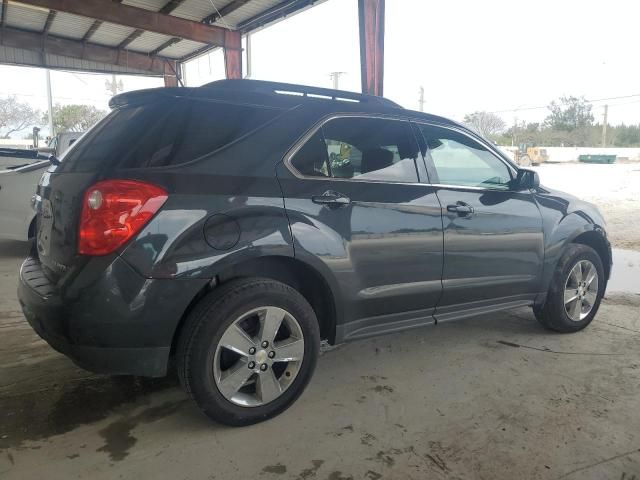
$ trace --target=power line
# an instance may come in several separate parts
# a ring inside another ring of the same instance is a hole
[[[0,92],[0,96],[5,96],[9,97],[10,96],[20,97],[43,98],[47,98],[46,94],[34,94],[22,93]],[[71,97],[67,96],[55,95],[53,99],[74,100],[95,101],[97,97],[83,97],[75,96]],[[102,93],[99,95],[104,95],[105,97],[108,95]]]
[[[487,113],[495,113],[493,114],[502,113],[515,112],[531,110],[544,109],[548,108],[548,104],[546,105],[540,106],[520,107],[511,109],[507,109],[489,112]],[[633,94],[627,95],[613,97],[609,97],[590,100],[586,99],[586,103],[595,103],[597,102],[614,100],[632,98],[636,97],[640,97],[640,94]],[[625,105],[624,104],[617,104],[619,105]],[[634,103],[633,101],[628,103]]]

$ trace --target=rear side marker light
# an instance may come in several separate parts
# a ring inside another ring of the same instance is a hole
[[[143,182],[131,180],[107,180],[96,183],[86,190],[83,199],[78,238],[78,254],[96,256],[109,254],[124,244],[140,231],[163,205],[168,197],[167,192],[158,186]]]

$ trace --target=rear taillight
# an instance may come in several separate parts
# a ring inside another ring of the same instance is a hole
[[[160,187],[139,181],[127,180],[107,180],[96,183],[86,190],[84,195],[79,228],[78,247],[79,254],[88,255],[105,255],[112,252],[125,243],[133,236],[138,233],[166,201],[167,193]]]

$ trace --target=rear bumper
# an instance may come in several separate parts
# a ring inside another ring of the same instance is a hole
[[[82,368],[96,373],[117,374],[127,374],[156,377],[165,376],[170,347],[128,348],[84,346],[71,344],[57,332],[50,328],[56,323],[48,312],[41,311],[37,314],[32,303],[28,306],[21,301],[24,313],[27,320],[36,333],[54,349],[70,358],[74,363]]]
[[[75,282],[82,286],[74,288],[70,286],[62,292],[46,278],[36,258],[27,258],[21,267],[18,296],[25,317],[37,334],[56,350],[67,356],[82,368],[99,373],[140,375],[158,377],[166,374],[172,339],[182,314],[195,294],[199,291],[197,283],[146,279],[142,277],[118,257],[109,267],[101,272],[87,285],[87,275],[78,275]],[[167,299],[171,299],[172,306],[167,304]]]

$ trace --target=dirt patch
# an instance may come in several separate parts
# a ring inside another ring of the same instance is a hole
[[[640,250],[640,222],[633,222],[634,214],[640,211],[640,163],[625,163],[606,165],[598,165],[575,163],[565,163],[561,164],[545,164],[537,168],[543,185],[569,193],[596,205],[605,218],[607,230],[612,246],[625,249]]]
[[[129,454],[129,450],[136,444],[137,438],[133,436],[132,431],[135,427],[141,423],[150,423],[159,420],[176,412],[187,400],[180,400],[182,401],[167,402],[159,406],[148,408],[137,414],[130,416],[126,416],[112,423],[98,433],[104,438],[105,444],[101,447],[96,451],[108,453],[111,460],[116,461],[121,461]],[[282,473],[286,472],[286,467],[282,466],[284,470]]]
[[[116,377],[98,376],[54,386],[45,390],[30,392],[0,399],[0,410],[2,417],[2,431],[0,431],[0,449],[22,446],[23,442],[42,439],[68,432],[80,426],[103,420],[124,405],[136,403],[148,404],[151,398],[151,394],[177,387],[176,380],[172,378],[154,379],[138,377]],[[118,434],[116,425],[107,434]],[[141,419],[149,418],[149,414]]]

